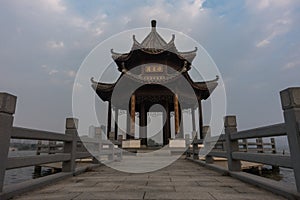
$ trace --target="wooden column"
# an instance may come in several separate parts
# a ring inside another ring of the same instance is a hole
[[[166,112],[167,116],[167,119],[166,124],[167,122],[166,126],[167,124],[167,139],[170,139],[171,137],[171,117],[169,104],[167,101],[167,110],[166,108],[167,114]]]
[[[179,129],[180,135],[179,136],[180,138],[184,138],[184,130],[183,115],[183,108],[182,110],[180,106],[179,109],[179,116],[180,130]]]
[[[119,110],[116,106],[115,111],[115,140],[119,139],[118,138],[118,119],[119,115],[118,117],[119,111]]]
[[[199,120],[199,133],[200,139],[203,139],[203,121],[202,110],[201,99],[198,99],[198,106]]]
[[[131,119],[130,130],[130,134],[133,139],[135,135],[135,97],[134,93],[131,97]]]
[[[144,103],[141,103],[140,108],[140,132],[141,144],[143,145],[147,145],[147,124],[146,126],[147,122],[147,114]]]
[[[107,122],[107,139],[109,139],[109,134],[111,131],[111,102],[110,99],[108,103],[109,103],[108,107]]]
[[[167,101],[166,103],[165,101],[164,106],[166,112],[163,116],[163,145],[167,145],[168,144],[168,140],[170,137],[170,116],[169,105]]]
[[[191,108],[192,120],[192,128],[193,132],[196,131],[195,117],[195,113],[193,108]]]
[[[176,93],[174,96],[174,110],[175,126],[175,138],[176,136],[179,132],[179,111],[178,100],[178,96]]]
[[[131,138],[130,133],[130,119],[131,121],[130,115],[130,111],[127,111],[126,118],[126,139],[130,139]]]

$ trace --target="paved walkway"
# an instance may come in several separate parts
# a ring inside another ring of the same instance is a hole
[[[210,170],[190,161],[185,160],[182,158],[169,166],[156,172],[141,174],[132,174],[120,172],[104,166],[100,167],[96,170],[73,177],[22,196],[13,198],[19,200],[63,199],[65,200],[72,199],[76,200],[85,199],[216,199],[228,199],[232,200],[239,199],[253,199],[258,200],[262,199],[266,200],[285,199],[271,193],[251,185],[239,181],[227,176],[223,176],[216,172]]]

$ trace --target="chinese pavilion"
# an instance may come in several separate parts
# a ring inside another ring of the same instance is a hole
[[[103,101],[108,102],[107,135],[108,139],[111,131],[111,126],[112,108],[114,108],[115,114],[115,132],[114,139],[117,140],[118,134],[118,116],[119,110],[128,110],[126,134],[126,139],[130,139],[134,138],[135,132],[135,117],[138,112],[140,129],[139,136],[142,145],[147,145],[147,114],[150,108],[155,104],[160,104],[166,111],[163,116],[164,123],[163,126],[163,144],[167,145],[171,136],[171,112],[174,112],[174,116],[175,132],[176,138],[183,138],[184,134],[183,121],[183,109],[191,109],[193,131],[196,132],[195,111],[198,106],[199,126],[199,134],[202,139],[202,129],[203,123],[201,101],[207,99],[217,86],[218,77],[212,81],[194,82],[190,77],[188,72],[192,66],[192,62],[196,55],[197,48],[188,52],[179,52],[174,44],[175,36],[174,34],[169,42],[165,41],[156,30],[156,21],[152,19],[150,32],[140,44],[133,34],[133,44],[130,52],[126,53],[117,53],[111,50],[112,57],[118,68],[121,73],[120,76],[115,83],[109,83],[97,82],[92,79],[92,86],[96,93]],[[118,85],[118,101],[112,101],[113,93]],[[186,81],[192,89],[192,93],[183,86]],[[135,89],[135,85],[140,85]],[[135,92],[130,92],[131,88]]]

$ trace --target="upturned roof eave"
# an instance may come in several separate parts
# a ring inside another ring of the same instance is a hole
[[[196,55],[197,48],[195,46],[195,49],[191,51],[183,52],[178,51],[175,44],[175,36],[173,33],[171,40],[168,42],[165,41],[156,30],[156,21],[152,19],[151,23],[152,27],[150,32],[141,43],[136,40],[135,35],[133,35],[133,43],[131,49],[131,51],[127,53],[118,53],[113,51],[113,49],[111,50],[112,56],[115,62],[125,62],[130,59],[132,53],[138,50],[150,55],[163,53],[164,52],[171,52],[177,55],[180,59],[188,61],[191,64]]]
[[[192,86],[196,93],[202,93],[201,99],[207,99],[217,86],[219,77],[217,75],[216,79],[210,80],[211,81],[193,82],[190,78],[188,74],[185,75],[185,76]],[[92,83],[92,87],[104,102],[110,100],[113,91],[115,87],[120,79],[124,74],[123,73],[115,83],[109,83],[97,82],[92,79],[91,78]],[[140,81],[134,79],[130,79],[130,77],[128,77],[130,80],[139,83],[139,82],[143,82],[142,80]],[[160,84],[158,83],[149,83],[145,82],[145,84]],[[169,83],[177,80],[173,79],[168,82]]]

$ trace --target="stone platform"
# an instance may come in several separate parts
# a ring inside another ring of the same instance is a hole
[[[226,199],[230,200],[251,199],[256,200],[260,199],[269,200],[285,199],[264,190],[227,176],[223,176],[215,171],[210,170],[190,161],[181,158],[169,166],[155,172],[139,174],[126,173],[117,171],[106,166],[102,166],[95,170],[87,172],[81,175],[67,179],[36,191],[14,198],[16,200],[36,200],[45,199],[52,200],[63,199],[68,200],[72,199],[76,200],[91,199],[206,199],[217,200]]]

